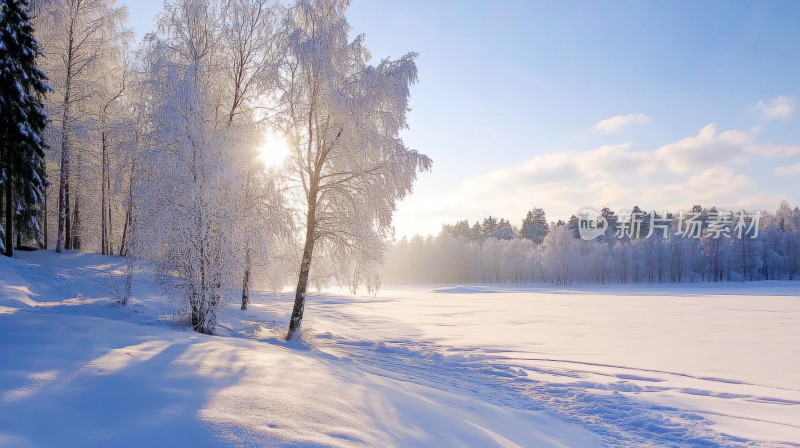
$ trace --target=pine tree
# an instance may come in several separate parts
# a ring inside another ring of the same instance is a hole
[[[531,240],[537,245],[542,243],[549,231],[549,227],[544,210],[540,208],[534,208],[528,212],[526,218],[523,220],[521,230],[521,236]]]
[[[496,228],[495,233],[495,238],[502,240],[511,240],[515,238],[515,233],[510,223],[504,219],[501,219]]]
[[[474,242],[481,243],[485,240],[482,237],[482,228],[479,222],[477,220],[470,230],[470,240]]]
[[[48,120],[40,98],[50,90],[45,73],[36,66],[36,58],[42,54],[35,36],[27,0],[1,0],[0,5],[0,129],[2,165],[0,176],[4,194],[5,222],[5,253],[9,256],[13,255],[13,223],[15,215],[30,216],[29,226],[36,229],[37,206],[44,202],[44,190],[47,183],[44,164],[44,157],[47,147],[42,135]]]
[[[490,216],[484,219],[482,226],[482,241],[487,239],[496,237],[495,233],[496,233],[497,226],[498,222],[496,218]]]

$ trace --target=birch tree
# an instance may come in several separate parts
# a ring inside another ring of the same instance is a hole
[[[214,97],[209,75],[213,70],[219,30],[216,5],[204,0],[180,0],[166,6],[158,22],[158,33],[147,36],[146,61],[150,131],[138,195],[142,200],[141,215],[135,217],[137,247],[149,247],[149,256],[156,258],[162,280],[179,294],[181,307],[187,311],[194,330],[201,333],[213,333],[224,298],[222,287],[220,253],[224,246],[220,240],[226,235],[220,225],[223,219],[219,192],[212,190],[218,185],[212,181],[220,175],[217,169],[226,167],[221,142],[215,132]]]
[[[221,42],[223,57],[221,87],[224,96],[222,105],[226,115],[224,119],[228,128],[246,126],[254,123],[257,103],[266,102],[273,92],[282,43],[278,27],[282,11],[279,5],[273,0],[229,0],[224,10],[221,27]],[[242,235],[244,247],[244,265],[242,279],[241,310],[246,310],[249,303],[252,272],[252,251],[254,232],[271,235],[278,226],[270,225],[257,230],[255,224],[258,220],[258,212],[264,204],[264,196],[271,196],[275,204],[269,179],[263,172],[258,174],[256,145],[249,145],[242,158],[246,176],[242,193],[241,222],[245,228]],[[264,189],[261,195],[255,191],[258,182]],[[277,224],[267,216],[269,223]]]
[[[131,135],[134,131],[129,108],[125,96],[130,85],[131,78],[128,61],[124,57],[125,47],[120,47],[106,66],[108,75],[100,84],[95,102],[96,116],[94,130],[94,139],[97,143],[100,169],[100,250],[103,255],[113,254],[113,240],[114,228],[113,224],[114,194],[112,179],[118,177],[111,174],[121,174],[126,161],[123,152],[132,150]]]
[[[312,0],[298,2],[287,13],[287,57],[281,72],[282,127],[292,146],[289,175],[296,188],[296,200],[304,210],[304,242],[293,309],[287,335],[287,340],[300,329],[306,300],[306,293],[315,250],[329,254],[351,273],[341,280],[354,288],[363,283],[369,288],[378,286],[375,268],[382,262],[384,242],[390,231],[396,202],[410,192],[418,171],[430,169],[431,159],[406,147],[399,134],[406,126],[410,85],[417,81],[416,54],[410,53],[397,60],[384,59],[376,66],[367,65],[370,57],[363,44],[364,36],[348,41],[349,26],[345,18],[349,0]]]
[[[59,141],[60,157],[57,253],[80,245],[80,235],[74,229],[80,221],[80,198],[70,196],[78,191],[71,183],[74,174],[72,165],[79,154],[73,154],[73,145],[81,118],[91,114],[85,104],[92,98],[100,75],[97,66],[119,40],[122,25],[127,17],[127,9],[115,7],[115,0],[52,0],[39,5],[42,28],[47,30],[43,40],[47,57],[45,61],[48,71],[59,74],[53,80],[54,95],[51,101],[51,108],[58,120],[59,131],[57,137]]]

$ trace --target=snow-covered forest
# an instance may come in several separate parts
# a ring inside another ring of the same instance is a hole
[[[321,276],[349,286],[375,288],[396,202],[410,192],[417,173],[430,168],[431,159],[407,147],[398,135],[406,126],[410,86],[418,80],[414,53],[373,64],[362,35],[352,39],[345,15],[349,0],[300,1],[288,6],[273,0],[178,0],[166,2],[153,31],[136,47],[126,23],[128,11],[113,0],[36,0],[19,20],[36,33],[28,56],[31,73],[47,73],[47,84],[28,94],[51,119],[45,130],[41,122],[33,135],[49,148],[29,163],[38,168],[38,184],[25,188],[22,170],[5,169],[12,181],[3,181],[6,253],[11,256],[16,246],[115,254],[127,257],[131,270],[137,260],[155,262],[165,287],[179,300],[179,306],[197,332],[214,333],[220,308],[237,299],[246,310],[253,283],[278,289],[296,280],[296,303],[288,335],[300,327],[307,285]],[[311,259],[336,260],[331,269],[322,268],[324,262]],[[6,4],[26,9],[24,0]],[[288,152],[275,161],[274,153]]]
[[[489,217],[471,226],[467,221],[445,226],[439,236],[403,238],[389,252],[383,277],[388,284],[483,283],[550,283],[560,285],[579,283],[603,284],[743,281],[800,279],[800,208],[791,206],[784,200],[775,212],[725,212],[699,206],[686,213],[651,213],[634,206],[630,212],[617,214],[609,209],[600,211],[610,224],[599,237],[587,241],[579,237],[579,218],[573,215],[568,221],[548,222],[543,209],[535,208],[522,220],[522,226],[516,227],[506,220]]]

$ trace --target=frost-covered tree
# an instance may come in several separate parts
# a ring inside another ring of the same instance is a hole
[[[497,226],[493,237],[503,240],[510,240],[515,239],[516,233],[510,223],[504,219],[501,219]]]
[[[449,233],[454,237],[459,238],[463,238],[468,240],[472,239],[471,233],[471,229],[468,220],[458,222],[454,225],[443,225],[443,232]]]
[[[486,239],[495,237],[495,233],[497,228],[497,224],[498,222],[496,218],[489,216],[483,220],[481,227],[481,231],[482,241],[486,240]]]
[[[231,124],[240,116],[244,115],[246,119],[252,119],[251,113],[256,101],[265,101],[265,96],[271,95],[274,87],[276,72],[283,47],[282,35],[278,31],[282,8],[275,0],[228,0],[222,11],[220,38],[224,74],[221,85],[224,95],[226,121]]]
[[[143,124],[136,126],[142,154],[136,162],[132,204],[135,256],[154,260],[164,282],[180,299],[180,311],[185,313],[196,332],[213,334],[222,312],[230,300],[230,287],[242,285],[242,306],[246,308],[251,268],[266,269],[274,238],[284,227],[285,216],[278,186],[272,174],[256,166],[254,162],[262,131],[253,103],[270,84],[267,76],[240,84],[241,80],[259,76],[254,64],[275,65],[273,47],[241,43],[248,39],[231,30],[241,19],[248,23],[250,13],[276,14],[263,9],[273,4],[249,0],[236,3],[210,0],[177,0],[167,5],[158,22],[158,32],[147,36],[143,58]],[[259,52],[248,62],[241,62],[242,53]],[[269,30],[274,17],[254,25]]]
[[[56,249],[59,253],[64,249],[81,249],[82,212],[81,199],[83,194],[94,194],[98,189],[98,184],[81,184],[81,176],[90,176],[96,172],[87,158],[93,152],[73,151],[76,143],[86,147],[94,147],[88,142],[92,119],[97,116],[94,101],[100,99],[97,89],[103,86],[103,81],[108,75],[103,63],[113,59],[109,53],[115,51],[123,32],[122,25],[127,17],[127,9],[116,6],[115,0],[50,0],[39,5],[39,28],[45,30],[42,40],[46,56],[44,63],[52,78],[54,92],[49,102],[51,113],[59,130],[52,138],[59,152],[58,227],[58,238]]]
[[[165,284],[172,287],[180,298],[181,310],[186,312],[195,331],[210,334],[214,332],[222,308],[226,301],[224,287],[228,280],[230,251],[234,251],[232,235],[224,226],[234,218],[236,185],[231,154],[226,149],[226,139],[238,140],[230,133],[221,131],[216,119],[214,70],[218,61],[219,13],[216,3],[200,0],[179,0],[167,5],[158,22],[158,33],[147,36],[145,61],[150,133],[136,194],[140,203],[134,221],[136,244],[142,256],[155,258]]]
[[[549,231],[549,227],[544,210],[540,208],[534,208],[528,212],[522,223],[520,231],[521,237],[529,239],[535,244],[541,244],[544,239],[547,235]]]
[[[220,41],[223,73],[219,88],[223,97],[221,101],[226,114],[224,118],[228,127],[252,123],[256,116],[256,103],[267,101],[275,91],[275,80],[283,46],[282,35],[278,30],[282,9],[274,0],[233,0],[226,3],[222,16]],[[256,148],[253,144],[243,158],[245,176],[240,209],[242,223],[246,229],[243,233],[244,255],[244,265],[242,279],[241,310],[248,309],[252,272],[254,238],[267,236],[269,240],[280,229],[280,224],[268,215],[256,216],[258,210],[262,210],[264,195],[256,192],[256,184],[260,181],[263,188],[275,192],[273,182],[260,168],[256,159]],[[267,193],[274,203],[278,195]],[[258,228],[257,223],[265,224]]]
[[[576,252],[575,248],[577,241],[572,237],[571,233],[566,225],[557,225],[552,225],[547,235],[543,241],[544,269],[552,280],[558,285],[563,285],[571,282],[573,273],[572,270],[574,264]]]
[[[17,216],[27,217],[27,226],[35,229],[38,235],[38,206],[44,202],[44,190],[47,184],[45,173],[44,159],[47,146],[42,135],[48,120],[41,99],[50,90],[45,73],[37,67],[36,62],[41,53],[31,20],[31,14],[26,0],[3,0],[0,4],[0,142],[0,184],[4,193],[3,203],[5,215],[4,240],[0,243],[8,256],[14,255],[14,221]]]
[[[297,2],[287,13],[287,56],[280,78],[282,127],[292,146],[289,176],[297,190],[296,200],[303,204],[305,240],[301,258],[294,306],[287,335],[288,339],[300,328],[306,299],[306,292],[315,251],[333,256],[339,264],[339,280],[355,288],[364,282],[368,288],[377,286],[376,268],[381,262],[385,238],[390,230],[396,202],[410,192],[418,171],[429,169],[431,162],[430,158],[406,147],[398,133],[405,128],[410,86],[418,79],[414,53],[410,53],[397,60],[384,59],[376,66],[368,65],[370,56],[363,44],[363,35],[348,41],[349,26],[344,16],[350,0],[309,0]]]
[[[121,45],[116,53],[109,52],[110,61],[106,64],[108,76],[99,84],[96,95],[96,102],[92,140],[97,141],[100,182],[100,250],[103,255],[114,254],[114,213],[117,203],[118,196],[125,197],[125,188],[119,188],[118,180],[126,170],[129,157],[125,153],[133,150],[134,126],[131,114],[131,102],[127,97],[132,82],[131,63],[125,59],[124,49]],[[122,194],[116,195],[116,190]]]

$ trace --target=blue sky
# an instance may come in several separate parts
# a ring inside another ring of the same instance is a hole
[[[680,210],[699,204],[733,208],[774,210],[782,198],[800,206],[800,130],[797,113],[800,34],[800,2],[688,1],[616,1],[594,2],[550,1],[504,1],[492,2],[397,0],[362,0],[354,2],[348,16],[354,32],[366,34],[367,45],[375,59],[419,52],[420,83],[413,88],[406,143],[434,158],[434,171],[421,175],[414,194],[401,203],[395,219],[398,235],[437,233],[443,223],[464,219],[474,221],[490,214],[507,218],[517,225],[531,206],[544,207],[550,219],[567,218],[585,205]],[[131,24],[140,34],[148,30],[162,3],[156,0],[129,1]]]

